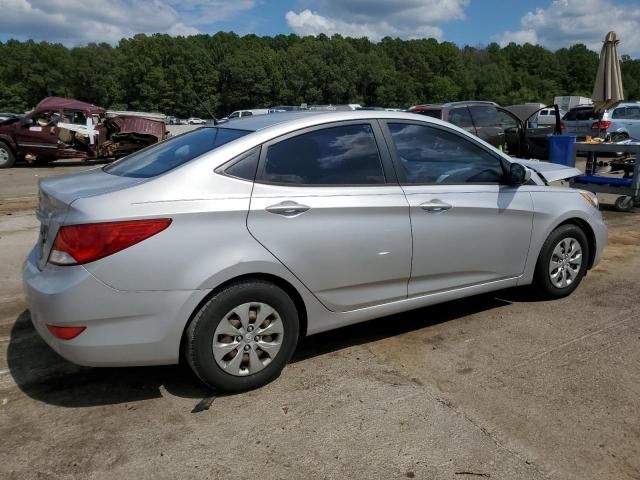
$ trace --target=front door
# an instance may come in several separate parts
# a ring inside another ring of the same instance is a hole
[[[247,225],[252,235],[279,260],[331,311],[346,311],[406,298],[411,265],[411,230],[408,205],[404,193],[396,181],[387,149],[378,149],[378,143],[384,144],[378,124],[360,121],[313,128],[282,137],[264,146],[253,192]]]
[[[392,145],[392,154],[397,166],[399,179],[409,203],[413,236],[413,253],[412,272],[409,288],[409,297],[504,280],[514,280],[523,274],[532,231],[533,207],[531,196],[524,188],[504,185],[503,180],[507,162],[466,136],[442,127],[415,123],[387,121],[386,134]]]
[[[19,151],[23,154],[28,154],[43,158],[54,158],[57,156],[59,133],[59,129],[57,123],[59,116],[58,112],[52,111],[41,111],[30,114],[22,121],[16,123],[15,130],[15,136]]]

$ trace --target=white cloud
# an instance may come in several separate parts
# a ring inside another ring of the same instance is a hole
[[[288,11],[285,16],[287,22],[294,32],[301,35],[333,34],[337,33],[345,36],[360,37],[366,36],[373,40],[378,40],[386,36],[406,38],[422,38],[433,37],[441,40],[443,32],[439,24],[449,21],[463,19],[465,15],[465,7],[469,4],[469,0],[397,0],[392,2],[385,0],[320,0],[315,3],[317,10],[306,9],[300,12]]]
[[[505,32],[497,38],[500,44],[505,45],[511,42],[520,43],[538,43],[554,50],[578,43],[583,43],[592,50],[599,51],[604,37],[608,31],[616,31],[621,39],[619,52],[640,55],[640,37],[637,33],[640,29],[640,5],[629,3],[625,5],[614,0],[554,0],[548,8],[539,8],[526,14],[521,20],[521,30]]]
[[[201,27],[225,20],[242,11],[252,8],[256,2],[252,0],[237,0],[232,3],[224,1],[184,0],[0,0],[0,31],[5,36],[62,42],[68,45],[78,45],[90,42],[102,42],[115,43],[122,38],[132,36],[138,33],[168,33],[172,35],[191,35],[199,33]]]

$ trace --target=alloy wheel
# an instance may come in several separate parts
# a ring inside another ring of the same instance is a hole
[[[266,367],[277,355],[282,345],[284,329],[280,314],[272,307],[264,303],[256,302],[250,302],[235,307],[224,316],[218,325],[214,333],[212,348],[214,357],[218,366],[228,373],[235,376],[245,376],[254,374]]]
[[[572,284],[579,276],[583,260],[582,248],[579,242],[575,238],[570,237],[562,239],[558,242],[553,251],[550,259],[548,272],[552,283],[556,288],[565,288]]]

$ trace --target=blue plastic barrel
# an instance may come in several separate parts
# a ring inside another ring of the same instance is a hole
[[[548,135],[549,149],[549,162],[569,166],[574,166],[573,145],[576,141],[576,137],[567,135]]]

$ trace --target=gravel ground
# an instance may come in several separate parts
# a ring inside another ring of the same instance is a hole
[[[504,291],[388,317],[306,339],[280,378],[263,389],[240,395],[214,397],[182,366],[118,369],[93,369],[74,366],[59,357],[42,342],[32,328],[20,284],[20,264],[37,237],[35,180],[40,177],[81,170],[88,166],[71,162],[48,168],[17,168],[0,172],[0,448],[0,479],[212,478],[251,478],[476,479],[640,479],[640,214],[605,211],[611,238],[601,263],[570,298],[552,302],[536,302],[520,291]]]

